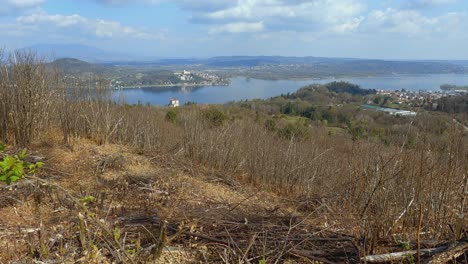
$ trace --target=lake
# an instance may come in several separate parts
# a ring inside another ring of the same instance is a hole
[[[316,83],[322,84],[334,81],[346,81],[359,85],[363,88],[370,89],[399,90],[403,89],[415,91],[423,90],[438,91],[441,84],[468,85],[468,74],[436,74],[432,75],[395,75],[389,76],[367,77],[333,78],[298,80],[269,80],[247,79],[243,77],[232,78],[229,86],[178,87],[154,88],[145,88],[125,89],[115,92],[115,98],[123,98],[127,103],[134,104],[140,102],[144,104],[149,103],[153,105],[165,105],[169,103],[170,98],[178,98],[181,104],[188,102],[194,102],[202,104],[219,104],[234,101],[259,98],[265,99],[282,94],[293,92],[304,86]]]

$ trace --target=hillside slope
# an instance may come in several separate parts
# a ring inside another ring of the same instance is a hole
[[[106,66],[98,64],[89,63],[84,61],[72,58],[61,58],[63,59],[58,59],[48,64],[51,67],[55,67],[61,70],[64,75],[78,76],[93,75],[106,76],[112,73],[116,69],[112,66]]]
[[[10,188],[2,188],[0,231],[8,236],[0,236],[0,246],[5,249],[14,237],[17,242],[14,248],[0,251],[0,262],[23,261],[34,258],[44,261],[59,260],[68,263],[78,258],[85,262],[110,263],[110,259],[126,256],[113,251],[119,250],[114,243],[107,241],[106,230],[114,232],[114,238],[133,254],[133,259],[137,264],[156,257],[164,263],[194,263],[198,262],[221,263],[226,258],[266,259],[268,264],[276,259],[289,260],[293,263],[301,263],[306,259],[315,259],[301,251],[311,247],[320,248],[322,252],[317,259],[324,257],[338,261],[356,262],[357,254],[351,242],[352,238],[342,234],[337,226],[330,227],[330,220],[322,219],[319,214],[304,214],[300,208],[308,205],[308,201],[300,202],[286,200],[267,192],[246,187],[214,171],[180,161],[176,157],[139,155],[127,148],[117,145],[98,146],[87,140],[79,139],[72,150],[61,145],[56,139],[49,137],[46,144],[42,143],[33,147],[33,157],[40,158],[46,165],[42,177],[45,182],[39,184],[33,180],[25,180]],[[284,238],[292,236],[300,239],[288,242]],[[161,242],[161,253],[153,249]],[[87,227],[79,231],[81,223]]]
[[[32,159],[41,160],[47,165],[39,178],[27,179],[7,188],[0,188],[0,247],[0,263],[23,262],[31,261],[71,263],[78,261],[86,263],[113,263],[118,260],[127,263],[145,263],[156,260],[162,263],[224,263],[228,262],[261,263],[358,263],[360,255],[365,254],[361,238],[353,234],[353,228],[357,223],[346,221],[324,203],[324,198],[312,197],[299,200],[285,199],[266,191],[243,185],[232,176],[185,161],[174,155],[143,154],[119,145],[97,145],[88,139],[76,139],[72,148],[61,145],[59,134],[50,133],[32,147]],[[399,244],[391,241],[382,242],[371,251],[376,254],[403,250]],[[436,246],[435,242],[423,241],[423,245],[430,247]],[[15,241],[14,248],[10,241]]]

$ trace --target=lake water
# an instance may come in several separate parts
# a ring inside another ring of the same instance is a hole
[[[134,104],[140,102],[144,104],[149,103],[153,105],[165,105],[169,103],[170,98],[178,98],[181,104],[188,102],[194,102],[202,104],[219,104],[239,100],[260,98],[265,99],[282,94],[295,91],[304,86],[316,83],[322,84],[334,81],[346,81],[359,85],[363,88],[370,89],[398,90],[403,89],[415,91],[424,90],[439,91],[442,84],[468,85],[468,74],[436,74],[434,75],[399,75],[372,77],[332,78],[313,80],[267,80],[247,79],[243,77],[232,78],[229,86],[180,87],[124,89],[115,93],[115,98],[123,98],[127,103]]]

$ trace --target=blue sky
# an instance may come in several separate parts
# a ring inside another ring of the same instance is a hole
[[[0,0],[0,31],[2,35],[0,45],[10,49],[19,48],[41,43],[62,44],[83,44],[100,48],[108,51],[155,57],[205,57],[223,55],[273,55],[347,57],[397,59],[468,59],[468,1],[464,0]]]

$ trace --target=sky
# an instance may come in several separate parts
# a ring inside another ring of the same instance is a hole
[[[0,48],[13,49],[40,44],[81,44],[96,47],[107,51],[154,57],[207,57],[225,55],[267,55],[401,59],[468,59],[468,0],[463,0],[0,0]]]

